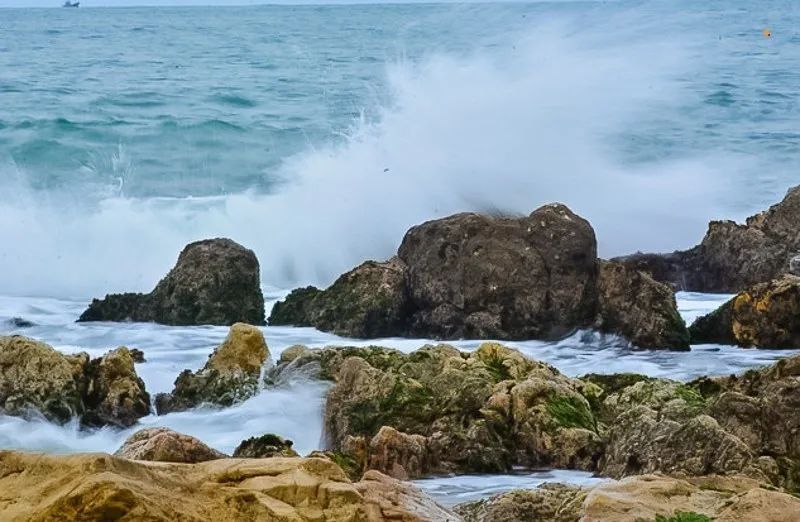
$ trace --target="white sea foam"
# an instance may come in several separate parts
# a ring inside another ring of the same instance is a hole
[[[240,193],[222,197],[174,199],[93,198],[80,183],[74,190],[30,191],[24,173],[7,165],[0,200],[0,292],[19,295],[86,296],[121,291],[148,291],[168,269],[185,243],[205,237],[228,236],[256,250],[266,285],[328,284],[335,276],[367,258],[385,258],[392,255],[408,227],[428,219],[468,210],[526,213],[547,202],[561,201],[591,220],[596,229],[602,254],[611,255],[636,250],[664,250],[692,245],[701,236],[708,218],[722,214],[715,204],[723,196],[717,173],[736,170],[714,155],[635,164],[623,158],[631,128],[674,107],[686,94],[676,78],[687,73],[684,45],[655,40],[644,27],[622,17],[614,34],[572,23],[536,25],[510,45],[475,51],[469,55],[432,54],[418,63],[398,62],[387,67],[390,103],[377,110],[378,118],[357,120],[344,142],[314,144],[307,152],[286,159],[275,176],[286,181],[272,194]],[[125,154],[124,171],[132,170],[137,159]]]

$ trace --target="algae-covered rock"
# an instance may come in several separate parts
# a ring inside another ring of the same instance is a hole
[[[741,293],[710,314],[700,318],[689,329],[694,343],[711,343],[734,344],[744,347],[773,348],[800,348],[800,276],[785,275],[778,279],[756,285]]]
[[[142,380],[137,377],[130,352],[124,347],[115,350],[98,359],[90,360],[87,354],[65,355],[46,344],[23,336],[0,337],[0,411],[8,415],[29,416],[43,415],[48,420],[63,424],[73,418],[79,418],[84,426],[114,425],[124,427],[132,426],[137,419],[150,413],[149,398]]]
[[[252,437],[241,442],[234,451],[233,457],[240,458],[266,458],[278,456],[287,457],[295,457],[300,456],[292,448],[294,442],[273,434],[267,434],[257,437]]]
[[[102,300],[94,299],[86,311],[80,316],[79,321],[132,321],[153,322],[172,325],[196,325],[205,324],[228,325],[238,322],[243,322],[259,325],[264,324],[264,301],[260,286],[260,270],[258,260],[253,252],[229,239],[209,239],[188,244],[182,251],[175,266],[156,286],[150,294],[109,294]]]
[[[156,407],[158,414],[185,410],[203,404],[229,406],[247,399],[256,394],[260,386],[259,380],[262,368],[269,356],[269,352],[261,330],[254,326],[238,322],[232,326],[225,340],[210,356],[205,366],[196,372],[185,370],[176,378],[174,390],[168,394],[161,393],[156,396]]]
[[[599,330],[618,334],[629,340],[635,347],[645,349],[658,349],[689,350],[689,333],[683,320],[678,312],[674,292],[669,286],[655,281],[645,273],[614,262],[602,262],[600,268],[599,283],[599,294],[600,308],[597,325]]]
[[[531,466],[558,465],[591,470],[599,457],[600,445],[593,412],[588,402],[579,392],[586,384],[562,375],[551,366],[528,359],[519,352],[495,343],[485,343],[474,352],[467,355],[448,345],[428,346],[410,354],[379,348],[329,348],[305,352],[289,364],[298,365],[305,361],[319,364],[321,377],[335,380],[326,402],[325,425],[332,450],[350,455],[365,466],[399,477],[413,477],[440,472],[494,472],[508,470],[514,464]]]
[[[37,411],[50,420],[62,423],[82,414],[85,409],[83,400],[86,384],[86,368],[90,358],[84,353],[68,356],[60,353],[48,345],[23,336],[0,337],[0,410],[9,415],[26,415]]]
[[[321,291],[313,287],[293,291],[284,301],[276,303],[268,321],[272,325],[284,325],[313,326],[319,329],[350,337],[367,338],[396,335],[404,331],[408,304],[405,287],[405,265],[396,258],[382,263],[368,261],[339,277],[328,289]]]
[[[211,448],[195,437],[176,432],[167,428],[150,428],[140,430],[131,435],[115,453],[115,456],[131,460],[153,461],[183,463],[196,463],[228,457],[224,454]]]
[[[126,347],[120,347],[97,359],[91,361],[87,369],[90,384],[87,390],[85,400],[87,408],[83,418],[84,424],[93,426],[112,425],[127,427],[134,425],[138,419],[150,413],[150,395],[146,392],[144,381],[138,377],[134,365],[134,353]]]
[[[547,483],[538,488],[529,490],[513,490],[509,492],[493,496],[487,499],[458,505],[453,509],[463,518],[464,522],[521,522],[525,521],[540,522],[575,522],[581,517],[582,504],[588,491],[576,486],[553,483]]]
[[[318,458],[221,459],[193,464],[135,461],[99,454],[85,454],[58,456],[0,451],[0,519],[7,522],[141,520],[156,522],[228,520],[240,522],[289,521],[351,522],[356,521],[382,522],[392,520],[458,522],[456,517],[410,484],[400,483],[374,472],[357,483],[351,483],[341,469],[331,460]]]

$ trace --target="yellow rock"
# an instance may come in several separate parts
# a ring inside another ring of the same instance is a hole
[[[104,454],[85,454],[58,456],[6,451],[0,451],[0,518],[3,522],[98,521],[198,522],[203,521],[258,522],[342,522],[383,521],[395,516],[404,521],[457,520],[453,514],[438,505],[412,485],[395,481],[374,471],[364,481],[352,484],[334,462],[320,458],[223,459],[193,464],[133,461]]]

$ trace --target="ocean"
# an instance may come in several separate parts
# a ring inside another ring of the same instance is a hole
[[[90,299],[110,292],[149,291],[174,263],[180,249],[192,240],[225,235],[254,250],[261,262],[262,282],[271,303],[300,284],[324,285],[363,260],[390,258],[409,226],[460,211],[527,213],[544,203],[562,201],[594,224],[602,256],[686,248],[699,242],[710,219],[740,219],[779,200],[790,186],[798,185],[800,158],[800,4],[787,0],[717,1],[644,1],[145,8],[0,9],[0,332],[31,335],[67,352],[86,351],[95,356],[121,344],[144,349],[148,362],[137,366],[151,393],[168,390],[182,368],[197,369],[227,332],[224,328],[74,322]],[[271,430],[292,439],[301,452],[320,446],[325,385],[297,381],[226,410],[199,410],[142,419],[142,425],[168,425],[228,452],[244,438]],[[787,352],[749,351],[721,346],[697,346],[689,353],[632,352],[612,340],[582,333],[557,343],[512,343],[530,356],[548,361],[570,376],[593,371],[633,371],[683,380],[707,373],[726,374],[769,362]],[[92,432],[0,415],[0,447],[53,451],[113,451],[131,433],[105,429]],[[424,481],[420,483],[441,498],[473,498],[506,487],[531,486],[551,477],[583,483],[587,475],[550,473]],[[307,328],[265,328],[273,357],[292,344],[356,343]],[[678,301],[687,320],[714,308],[727,297],[681,293]],[[389,338],[378,343],[409,351],[427,341]],[[12,326],[12,317],[23,317],[37,325],[23,330]]]

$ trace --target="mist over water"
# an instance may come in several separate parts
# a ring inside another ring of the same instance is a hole
[[[0,290],[3,294],[87,297],[116,291],[149,290],[169,268],[186,242],[206,237],[227,236],[257,251],[265,285],[328,284],[335,276],[366,259],[390,257],[410,225],[461,211],[527,213],[542,204],[559,200],[593,222],[603,255],[690,247],[701,238],[709,218],[738,218],[779,198],[791,182],[798,137],[786,131],[787,122],[797,115],[796,72],[772,70],[797,56],[797,38],[774,26],[775,41],[765,42],[747,7],[731,8],[715,1],[703,6],[624,2],[605,4],[591,2],[529,5],[288,7],[212,9],[163,9],[157,21],[147,10],[89,10],[74,14],[54,13],[50,31],[20,34],[32,24],[26,11],[10,11],[18,23],[5,33],[20,32],[0,56],[0,93],[11,102],[0,108],[0,245]],[[76,41],[77,56],[61,56],[51,75],[33,71],[36,59],[52,62],[52,45]]]

